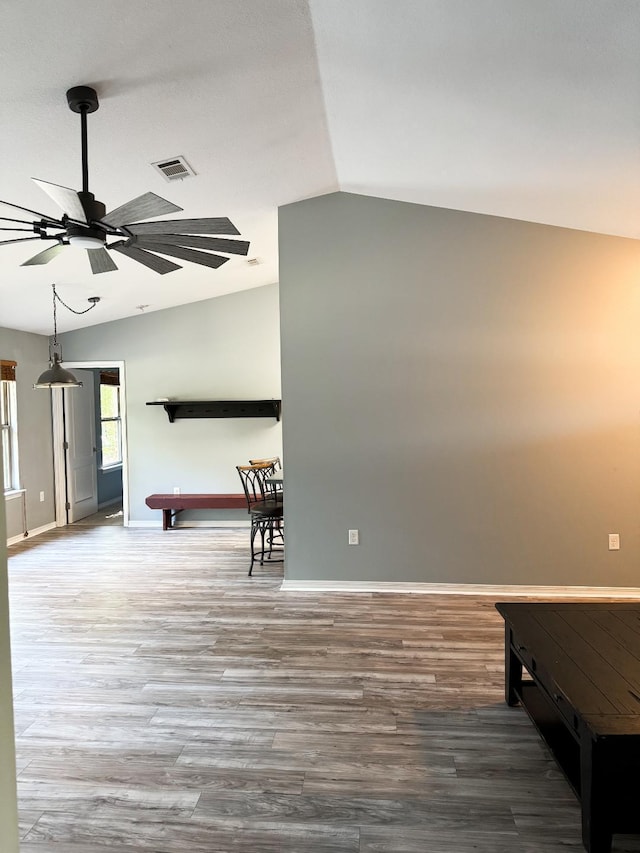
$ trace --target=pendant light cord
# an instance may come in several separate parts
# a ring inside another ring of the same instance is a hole
[[[78,315],[82,315],[95,308],[100,298],[95,297],[90,300],[92,304],[87,308],[83,310],[75,310],[64,301],[59,295],[56,290],[56,285],[52,283],[53,305],[53,323],[54,327],[53,346],[54,350],[58,346],[57,335],[57,302],[59,302],[68,310],[74,314]]]
[[[52,284],[53,302],[53,320],[54,328],[53,349],[55,350],[58,344],[57,339],[57,308],[56,301],[57,295],[56,291],[55,284]]]
[[[56,303],[59,302],[72,313],[78,315],[83,315],[96,307],[98,301],[92,301],[92,304],[87,308],[83,310],[75,310],[64,301],[59,295],[56,290],[56,285],[52,283],[53,301],[53,310],[54,332],[54,346],[57,342],[57,307]]]

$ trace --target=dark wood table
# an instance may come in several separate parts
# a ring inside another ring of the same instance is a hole
[[[583,843],[589,853],[610,853],[613,833],[640,833],[640,605],[636,603],[537,603],[497,603],[496,607],[505,620],[505,692],[508,705],[523,704],[581,802]]]

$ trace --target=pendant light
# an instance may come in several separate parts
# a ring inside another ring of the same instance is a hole
[[[90,307],[82,311],[76,311],[68,306],[57,294],[55,284],[52,284],[53,304],[53,314],[54,336],[49,348],[49,357],[50,363],[49,368],[42,373],[32,388],[36,389],[71,388],[82,386],[82,382],[77,379],[71,372],[62,367],[62,348],[57,339],[57,305],[58,301],[74,314],[83,314],[94,308],[99,301],[100,297],[89,297]]]

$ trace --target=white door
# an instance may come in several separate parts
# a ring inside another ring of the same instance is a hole
[[[94,384],[94,378],[92,372],[74,369],[73,374],[83,382],[83,386],[64,390],[64,409],[68,522],[71,523],[97,512],[97,483]]]

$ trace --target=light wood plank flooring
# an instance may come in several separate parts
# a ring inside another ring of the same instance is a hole
[[[87,523],[51,532],[9,549],[22,853],[378,853],[557,853],[581,849],[579,806],[522,709],[508,709],[503,702],[503,625],[490,600],[447,596],[280,593],[281,567],[260,568],[248,579],[247,531],[181,530],[166,532]],[[616,838],[615,850],[639,850],[638,839]]]

